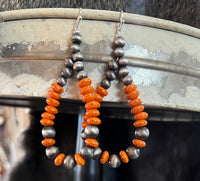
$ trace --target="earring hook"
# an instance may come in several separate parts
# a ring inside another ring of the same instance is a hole
[[[79,12],[79,14],[76,21],[75,28],[75,32],[78,31],[79,31],[79,26],[80,22],[82,19],[82,9],[80,7]]]
[[[120,23],[118,29],[118,34],[120,34],[122,29],[122,27],[125,22],[125,20],[123,18],[123,11],[121,11],[120,14]]]

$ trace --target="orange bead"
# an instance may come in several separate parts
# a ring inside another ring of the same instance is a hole
[[[54,120],[55,119],[55,115],[51,114],[53,113],[43,112],[45,113],[41,113],[43,114],[41,115],[43,119],[47,119]]]
[[[135,120],[142,120],[148,118],[148,113],[144,112],[139,112],[141,113],[137,113],[134,117]]]
[[[96,93],[95,94],[96,97],[95,98],[96,101],[101,102],[103,101],[103,98],[100,94]]]
[[[133,91],[128,94],[127,95],[127,99],[130,100],[136,99],[139,95],[140,94],[138,90],[134,90],[136,91]]]
[[[143,127],[147,125],[149,123],[145,120],[137,120],[132,124],[136,127]]]
[[[129,161],[128,155],[127,155],[125,151],[120,151],[119,155],[122,162],[124,163],[128,163]]]
[[[45,111],[53,114],[57,114],[58,112],[58,111],[55,107],[51,106],[46,106],[45,109]]]
[[[95,117],[91,117],[86,120],[88,124],[95,125],[100,125],[101,124],[101,120],[99,118]]]
[[[54,121],[53,121],[49,119],[41,119],[40,122],[43,126],[53,126],[54,125]]]
[[[101,156],[100,161],[101,164],[105,164],[108,160],[109,159],[109,155],[108,151],[104,151]]]
[[[85,104],[85,108],[88,109],[96,109],[101,107],[100,103],[94,100],[95,101],[91,101]]]
[[[46,100],[47,104],[51,106],[58,107],[60,105],[59,101],[53,98],[47,98]]]
[[[135,146],[139,148],[142,148],[146,146],[146,143],[142,140],[137,139],[133,139],[133,141],[132,141]]]
[[[82,127],[85,128],[86,128],[88,124],[85,120],[82,124]]]
[[[54,82],[51,86],[51,87],[53,90],[54,91],[58,93],[63,93],[64,91],[64,89],[59,85],[55,83]]]
[[[136,114],[142,112],[144,110],[144,106],[142,105],[138,105],[140,106],[136,106],[131,109],[131,113],[134,114]]]
[[[95,139],[91,138],[87,138],[85,141],[85,143],[87,146],[94,147],[98,147],[99,145],[98,141]]]
[[[99,86],[99,87],[96,88],[96,92],[102,96],[107,96],[108,94],[107,90],[104,88]]]
[[[134,99],[129,102],[129,106],[132,107],[134,107],[140,105],[142,102],[142,100],[138,98],[136,99]]]
[[[131,84],[125,87],[127,88],[124,89],[124,93],[127,94],[131,92],[136,90],[137,88],[138,87],[134,84]]]
[[[51,138],[47,138],[42,141],[42,145],[47,147],[52,146],[55,144],[55,140]]]
[[[92,83],[91,79],[87,78],[83,78],[85,79],[80,80],[78,85],[80,88],[84,88],[83,87],[91,85],[91,81]]]
[[[65,158],[65,154],[61,153],[58,155],[57,155],[54,161],[54,163],[57,167],[58,166],[62,165]]]
[[[74,157],[75,160],[78,165],[83,166],[85,165],[85,160],[80,154],[76,153]]]
[[[94,87],[92,86],[87,86],[83,87],[80,91],[80,94],[84,95],[89,93],[93,93],[94,91]]]
[[[83,119],[86,121],[88,118],[88,116],[84,115]]]
[[[91,101],[95,100],[96,96],[95,93],[87,93],[89,94],[85,94],[82,99],[82,101],[86,103]]]
[[[92,117],[96,117],[100,115],[100,112],[96,109],[90,109],[86,111],[85,115],[87,118]],[[87,120],[87,119],[86,118],[86,120]]]
[[[60,94],[54,91],[48,91],[48,93],[49,97],[59,100],[61,98]]]

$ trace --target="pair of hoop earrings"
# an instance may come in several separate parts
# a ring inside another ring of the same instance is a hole
[[[124,22],[123,17],[123,11],[120,15],[120,24],[119,24],[117,36],[114,42],[114,49],[113,51],[114,59],[108,63],[109,70],[107,71],[105,76],[106,78],[101,81],[101,86],[97,86],[96,90],[91,85],[92,81],[88,77],[83,65],[83,57],[80,51],[80,45],[82,41],[79,29],[78,28],[82,17],[80,8],[80,12],[76,22],[75,30],[72,36],[72,44],[70,48],[72,55],[65,60],[65,68],[61,71],[61,75],[57,80],[57,82],[51,85],[52,90],[48,91],[48,97],[46,100],[47,106],[45,107],[45,111],[42,115],[41,123],[44,127],[42,130],[42,134],[45,139],[42,141],[42,145],[46,146],[46,155],[51,159],[53,159],[56,166],[63,165],[68,168],[74,168],[77,164],[81,166],[85,165],[85,158],[99,159],[101,164],[108,163],[111,167],[116,168],[120,166],[121,162],[128,163],[130,159],[137,159],[140,154],[140,149],[146,146],[145,140],[149,135],[149,130],[145,126],[149,123],[145,120],[149,115],[144,111],[144,107],[142,104],[142,100],[138,98],[139,92],[136,85],[132,83],[132,78],[130,75],[127,67],[128,61],[124,56],[124,52],[123,48],[125,45],[125,41],[121,35],[122,26]],[[131,108],[131,113],[134,114],[134,118],[136,121],[132,124],[136,127],[135,134],[135,138],[132,140],[133,146],[128,147],[125,151],[120,151],[119,155],[114,154],[110,156],[108,151],[102,151],[97,140],[96,139],[99,134],[98,124],[100,126],[101,120],[97,117],[101,114],[98,110],[101,106],[101,102],[103,101],[103,97],[108,95],[107,89],[111,86],[111,81],[116,80],[116,74],[117,72],[125,87],[123,92],[127,95],[128,103]],[[58,147],[54,146],[56,142],[54,138],[56,134],[56,130],[53,128],[55,116],[58,112],[57,107],[60,105],[59,100],[61,98],[60,94],[64,91],[63,87],[66,83],[66,80],[72,76],[72,70],[78,74],[76,76],[79,81],[78,85],[80,88],[80,93],[82,96],[82,100],[85,104],[86,111],[83,119],[81,136],[84,141],[85,145],[81,148],[80,153],[76,153],[74,156],[70,155],[66,155],[60,152]]]

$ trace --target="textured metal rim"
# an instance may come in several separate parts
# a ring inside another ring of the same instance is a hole
[[[0,22],[11,21],[16,20],[29,19],[44,18],[75,19],[79,13],[79,9],[63,8],[41,8],[39,9],[27,9],[10,11],[0,12]],[[126,14],[125,12],[123,17],[126,23],[129,24],[133,24],[157,28],[167,30],[184,34],[198,38],[200,38],[200,30],[196,28],[186,25],[181,24],[166,20],[145,16],[127,13]],[[120,12],[109,11],[101,10],[95,10],[83,9],[82,11],[82,15],[84,20],[93,20],[104,21],[119,22],[119,20]]]

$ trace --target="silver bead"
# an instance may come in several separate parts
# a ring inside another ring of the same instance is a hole
[[[111,81],[116,79],[116,75],[115,75],[114,71],[110,70],[111,71],[107,71],[106,74],[106,78]]]
[[[70,168],[70,169],[75,167],[76,165],[76,163],[73,156],[69,155],[67,155],[64,160],[63,163],[63,164],[66,168]]]
[[[120,58],[118,61],[118,64],[122,67],[123,67],[127,66],[128,62],[128,59],[124,58]]]
[[[85,133],[88,138],[96,138],[99,134],[99,128],[97,126],[93,125],[88,125],[84,130]]]
[[[119,38],[118,36],[114,42],[114,46],[117,47],[124,47],[125,45],[125,41],[123,37],[119,36]]]
[[[121,162],[119,156],[115,154],[111,155],[109,158],[109,163],[108,161],[109,166],[113,167],[111,168],[116,168],[120,166],[121,164]]]
[[[92,158],[94,153],[94,149],[90,147],[86,146],[82,147],[80,150],[80,154],[85,158]]]
[[[64,85],[65,87],[66,82],[65,78],[61,77],[59,77],[56,82],[58,82],[56,83],[63,87]]]
[[[82,139],[86,139],[87,137],[87,136],[84,131],[84,128],[81,132],[81,137]]]
[[[128,147],[126,150],[126,152],[129,158],[132,159],[137,159],[139,157],[140,153],[140,149],[137,148],[133,146],[132,147]]]
[[[80,52],[76,52],[78,53],[72,54],[72,57],[74,62],[78,61],[82,61],[83,60],[83,56]]]
[[[124,56],[124,52],[123,48],[118,48],[114,49],[114,52],[113,53],[115,57],[123,57]]]
[[[79,32],[75,32],[72,36],[72,42],[78,44],[79,44],[83,41],[82,40],[81,36]]]
[[[70,68],[66,67],[64,68],[63,69],[61,73],[61,75],[65,78],[70,78],[72,75],[72,70]]]
[[[59,153],[59,148],[55,146],[51,146],[51,147],[46,148],[46,156],[51,159],[54,159]]]
[[[87,72],[85,71],[81,71],[77,73],[77,79],[79,80],[83,80],[81,79],[87,78]]]
[[[73,70],[75,70],[77,72],[82,71],[84,68],[83,62],[79,61],[75,62],[73,66]]]
[[[113,60],[109,62],[108,63],[109,69],[115,71],[116,69],[117,71],[119,67],[117,62]]]
[[[146,127],[139,127],[141,128],[137,128],[135,131],[135,134],[136,138],[143,140],[147,139],[149,136],[149,129]]]
[[[106,89],[108,89],[111,85],[110,81],[107,79],[103,79],[101,82],[101,86]]]
[[[42,134],[44,138],[54,138],[56,134],[56,130],[52,127],[44,127],[42,130]]]
[[[73,66],[73,62],[72,58],[69,57],[65,59],[65,66],[69,68],[72,68]]]
[[[102,151],[100,147],[98,147],[94,148],[93,160],[94,159],[99,159],[102,153]]]
[[[127,76],[125,76],[122,80],[123,84],[126,86],[131,84],[132,82],[133,81],[131,76],[129,75]]]
[[[73,44],[70,46],[70,50],[72,54],[73,53],[80,52],[80,46],[77,44]]]
[[[120,68],[118,73],[120,77],[124,77],[128,75],[129,73],[129,72],[128,68],[124,67]]]

